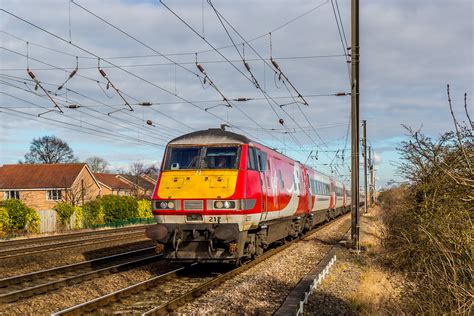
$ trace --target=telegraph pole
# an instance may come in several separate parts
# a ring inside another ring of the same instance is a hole
[[[363,151],[364,163],[364,189],[365,193],[364,210],[366,214],[368,210],[367,200],[368,202],[368,191],[367,172],[367,139],[366,128],[367,124],[366,120],[362,120],[363,128],[363,147],[364,153]]]
[[[351,80],[352,78],[351,87],[351,154],[352,158],[351,177],[351,237],[353,245],[355,246],[358,251],[359,247],[359,0],[352,0],[351,3]]]

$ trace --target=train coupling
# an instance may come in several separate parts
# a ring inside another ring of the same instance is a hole
[[[163,253],[165,248],[165,245],[161,243],[157,243],[155,247],[155,252],[159,254],[159,253]]]

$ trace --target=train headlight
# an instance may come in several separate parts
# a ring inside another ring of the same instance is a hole
[[[226,200],[220,201],[222,200],[216,200],[218,201],[213,201],[212,205],[212,209],[217,210],[227,209],[231,210],[235,210],[237,209],[238,201],[234,200]]]
[[[163,210],[175,210],[177,205],[178,205],[177,201],[171,200],[164,200],[160,201],[153,201],[153,205],[154,209]]]

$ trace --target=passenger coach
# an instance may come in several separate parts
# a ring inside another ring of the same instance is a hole
[[[241,135],[220,129],[209,129],[188,134],[170,141],[166,148],[160,175],[152,197],[152,210],[158,224],[147,228],[147,236],[157,243],[156,249],[168,258],[178,260],[189,260],[234,262],[261,254],[273,242],[289,237],[296,237],[304,230],[334,217],[348,210],[351,201],[343,184],[304,165]]]

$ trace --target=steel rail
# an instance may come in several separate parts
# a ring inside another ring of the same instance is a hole
[[[80,238],[85,237],[98,235],[109,234],[113,234],[120,233],[124,231],[128,231],[141,230],[145,228],[150,225],[142,225],[138,226],[131,226],[119,228],[112,229],[98,230],[83,232],[77,232],[51,236],[31,238],[11,240],[0,241],[0,249],[16,247],[31,244],[35,244],[45,242],[55,242],[59,240],[66,239]]]
[[[51,314],[52,316],[65,315],[71,315],[82,314],[93,311],[102,306],[104,306],[112,302],[119,301],[123,298],[131,295],[148,289],[157,285],[163,281],[171,278],[176,277],[178,272],[182,272],[190,266],[184,266],[179,268],[165,273],[122,289],[75,306],[73,306],[64,310]],[[191,267],[197,265],[197,262],[190,265]]]
[[[7,250],[0,252],[0,260],[3,259],[21,257],[47,252],[80,247],[112,242],[123,240],[131,239],[135,239],[140,236],[146,237],[143,232],[132,232],[125,234],[121,234],[117,236],[111,236],[114,238],[106,238],[102,237],[86,239],[82,239],[74,241],[57,244],[51,244],[39,246],[31,248],[27,248]]]
[[[241,266],[210,280],[203,283],[166,303],[145,312],[144,315],[157,315],[168,314],[183,304],[192,300],[206,292],[210,289],[235,276],[245,271],[287,248],[301,240],[302,240],[322,229],[337,224],[349,215],[345,214],[336,219],[322,225],[312,230],[300,237],[292,240],[277,248],[271,249],[255,259],[246,263]],[[73,315],[93,312],[99,308],[114,302],[118,302],[123,298],[133,295],[140,295],[141,291],[153,288],[159,285],[164,278],[176,277],[178,272],[184,271],[187,267],[185,267],[166,273],[139,283],[92,300],[54,313],[51,315]],[[193,263],[191,266],[197,265],[197,263]]]
[[[41,271],[15,277],[0,280],[0,286],[7,286],[30,281],[36,281],[42,278],[50,278],[51,276],[62,277],[56,280],[29,286],[27,282],[27,287],[2,294],[0,294],[0,302],[12,302],[27,297],[52,291],[67,285],[79,283],[90,279],[108,274],[115,273],[128,270],[132,268],[150,263],[163,256],[160,254],[154,254],[144,257],[105,267],[94,269],[93,264],[102,265],[142,253],[153,251],[154,247],[150,247],[143,249],[137,250],[112,256],[92,260],[51,269]],[[91,268],[91,271],[81,271],[86,268]],[[75,275],[69,276],[72,271]],[[73,271],[76,269],[79,271]]]

